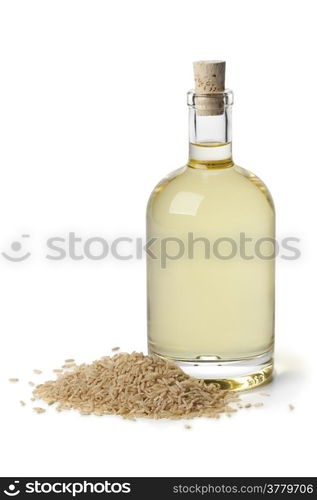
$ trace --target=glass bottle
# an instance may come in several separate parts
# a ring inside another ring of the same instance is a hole
[[[147,238],[149,249],[147,260],[148,326],[148,344],[150,353],[177,362],[188,374],[210,380],[224,388],[242,390],[264,384],[272,378],[273,368],[274,322],[275,215],[272,197],[263,182],[252,173],[234,164],[232,157],[231,132],[231,113],[233,94],[219,85],[219,73],[225,67],[223,62],[208,61],[196,63],[203,69],[203,76],[196,74],[196,90],[188,92],[189,120],[189,159],[187,165],[172,173],[158,184],[150,196],[147,211]]]

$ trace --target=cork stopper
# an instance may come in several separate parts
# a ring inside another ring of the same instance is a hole
[[[200,115],[218,115],[223,114],[224,110],[223,96],[216,95],[225,91],[225,68],[226,64],[225,61],[219,61],[211,60],[209,61],[197,61],[193,63],[194,67],[196,102],[197,113]]]

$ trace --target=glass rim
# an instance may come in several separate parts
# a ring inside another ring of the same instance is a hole
[[[220,92],[215,92],[207,94],[196,93],[194,89],[190,89],[187,94],[187,103],[189,107],[195,108],[200,105],[196,101],[197,98],[205,100],[215,100],[222,101],[222,103],[225,107],[230,106],[234,103],[234,98],[233,91],[229,89],[225,89],[224,91]]]

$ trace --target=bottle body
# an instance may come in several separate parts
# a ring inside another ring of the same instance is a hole
[[[272,374],[272,357],[274,338],[274,253],[275,219],[274,208],[271,196],[264,184],[255,175],[234,165],[231,160],[226,162],[218,161],[211,167],[194,161],[162,181],[154,190],[149,200],[147,212],[147,241],[153,239],[152,254],[147,259],[148,313],[148,336],[149,352],[172,360],[191,368],[190,373],[204,378],[230,380],[224,387],[236,388],[256,385],[269,379]],[[233,383],[231,373],[244,382]]]

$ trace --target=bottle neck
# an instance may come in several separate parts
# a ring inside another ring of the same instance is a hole
[[[231,132],[231,111],[233,99],[232,91],[228,91],[207,95],[197,95],[192,91],[188,93],[189,115],[189,158],[188,165],[193,168],[210,169],[228,168],[233,166],[232,155]]]

